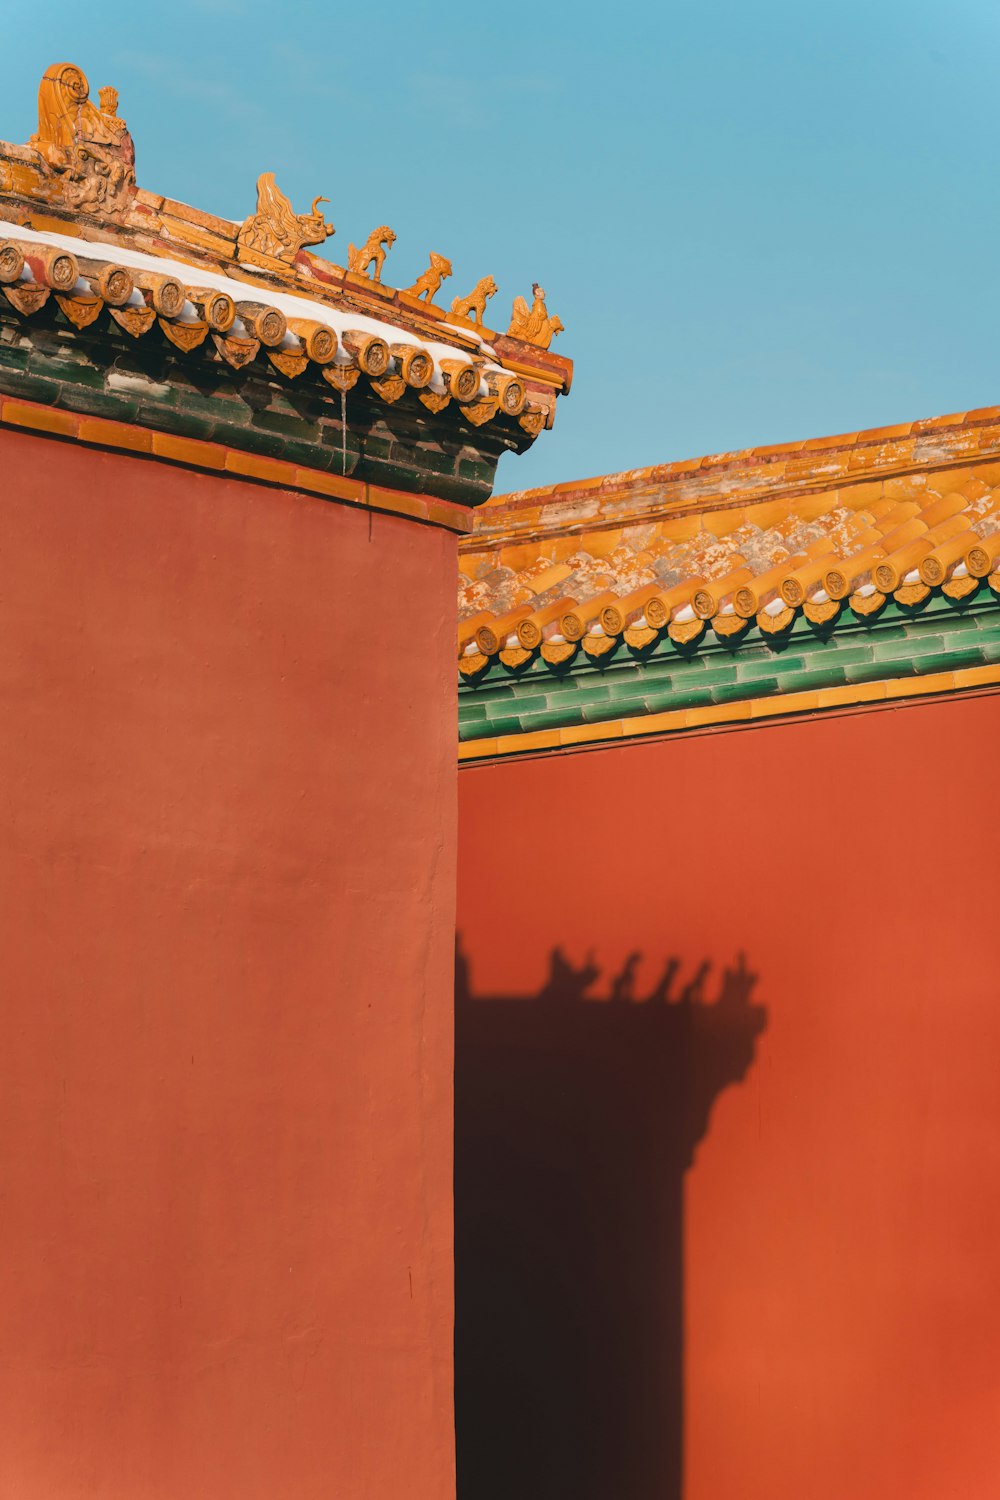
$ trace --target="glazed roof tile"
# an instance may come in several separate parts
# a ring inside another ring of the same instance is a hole
[[[440,331],[457,335],[454,343],[420,338],[410,330],[371,315],[291,291],[262,289],[263,303],[251,295],[257,288],[233,276],[116,245],[111,255],[84,255],[78,238],[7,222],[0,231],[0,281],[11,304],[30,317],[53,292],[67,312],[91,320],[105,303],[135,315],[133,329],[137,337],[152,327],[157,317],[182,339],[186,330],[199,329],[225,338],[232,344],[249,341],[276,350],[276,358],[293,355],[337,371],[360,367],[363,373],[383,377],[406,359],[377,351],[373,366],[371,345],[360,351],[356,332],[389,348],[395,346],[427,355],[426,379],[420,377],[420,387],[441,395],[449,391],[456,365],[477,375],[465,401],[490,399],[488,382],[490,372],[505,373],[482,339],[442,323]],[[128,272],[129,291],[122,298],[107,292],[110,277]],[[215,300],[216,322],[203,316],[207,293],[220,294],[229,304]],[[316,339],[316,329],[328,329],[333,339]],[[266,319],[273,313],[273,333],[268,335]]]
[[[718,636],[735,637],[755,628],[773,638],[803,612],[814,624],[834,623],[844,608],[870,616],[889,598],[916,607],[934,590],[960,599],[986,578],[1000,589],[1000,409],[992,408],[910,425],[720,455],[493,498],[477,515],[474,533],[460,544],[458,651],[462,674],[474,678],[499,660],[516,669],[533,653],[560,667],[579,649],[598,657],[624,636],[629,646],[643,651],[664,634],[678,644],[694,646],[710,627]]]

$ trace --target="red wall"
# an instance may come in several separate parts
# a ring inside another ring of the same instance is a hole
[[[382,1499],[395,1495],[444,1500],[453,1492],[451,1350],[451,999],[454,857],[453,536],[279,491],[3,430],[0,434],[0,818],[0,1491],[19,1500],[169,1500]]]
[[[672,1500],[681,1493],[681,1432],[686,1500],[993,1499],[1000,1484],[1000,1008],[997,980],[996,766],[1000,696],[988,695],[464,770],[460,776],[459,928],[469,973],[458,998],[459,1488],[490,1433],[490,1364],[503,1363],[530,1451],[511,1461],[537,1470],[540,1450],[578,1459],[577,1500],[604,1495],[616,1462],[624,1475],[616,1500]],[[669,1002],[641,1002],[672,955],[681,961]],[[680,989],[705,959],[715,975],[680,1003]],[[757,983],[719,975],[742,951]],[[534,1315],[507,1338],[519,1304]],[[489,1295],[479,1268],[491,1253]],[[529,1476],[521,1495],[542,1495]]]

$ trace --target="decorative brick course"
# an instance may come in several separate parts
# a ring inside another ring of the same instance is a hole
[[[172,437],[158,432],[147,432],[124,423],[94,420],[33,403],[8,399],[0,400],[0,425],[24,428],[65,439],[152,456],[161,461],[175,462],[210,471],[221,472],[399,515],[458,532],[466,532],[472,522],[465,506],[316,472],[288,463],[271,462],[255,467],[246,454],[237,454],[220,444]]]
[[[544,750],[594,748],[627,737],[656,736],[746,724],[767,718],[819,712],[857,709],[895,700],[916,700],[940,694],[1000,690],[1000,664],[888,681],[826,688],[815,692],[784,693],[770,698],[677,710],[535,732],[530,730],[507,731],[459,743],[459,762],[490,759],[513,754],[533,754]]]

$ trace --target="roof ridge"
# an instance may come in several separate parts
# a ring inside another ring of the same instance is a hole
[[[597,489],[606,490],[630,488],[648,484],[665,482],[708,470],[746,469],[807,454],[821,455],[846,448],[857,449],[879,443],[891,443],[931,434],[994,424],[1000,421],[1000,405],[852,432],[719,452],[642,467],[493,495],[480,513],[480,526],[488,528],[490,511],[548,497],[564,498]]]

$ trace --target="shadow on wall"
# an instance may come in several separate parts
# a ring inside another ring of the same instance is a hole
[[[556,948],[545,987],[535,996],[479,996],[471,993],[469,964],[458,946],[456,993],[456,1409],[459,1500],[680,1500],[682,1483],[683,1383],[683,1180],[719,1092],[745,1077],[767,1015],[750,997],[756,980],[743,963],[724,972],[717,999],[707,1004],[708,962],[674,995],[680,964],[671,958],[651,995],[633,994],[640,953],[631,954],[604,999],[589,996],[601,973],[589,960],[579,970]]]

